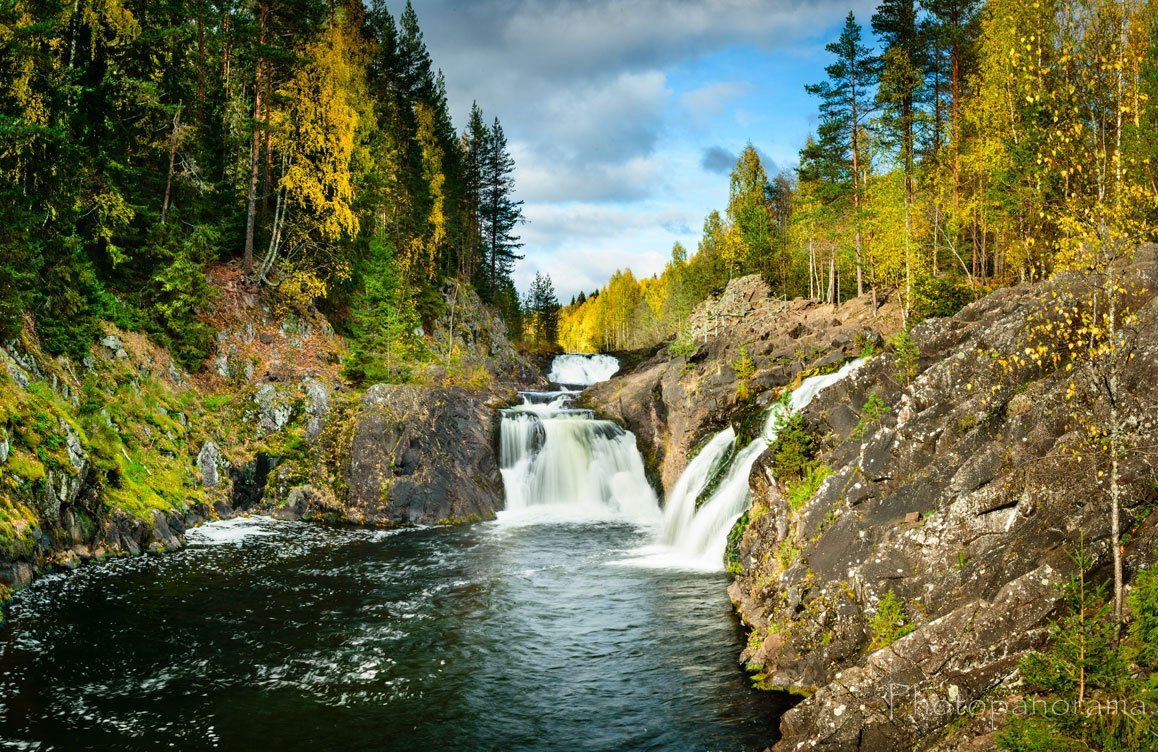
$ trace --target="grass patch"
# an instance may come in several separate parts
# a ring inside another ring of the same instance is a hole
[[[816,493],[822,484],[833,472],[832,468],[825,464],[815,464],[809,466],[801,479],[786,486],[786,500],[791,511],[799,511]]]

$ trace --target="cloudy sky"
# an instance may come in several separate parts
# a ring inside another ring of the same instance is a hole
[[[677,240],[694,252],[705,214],[726,204],[729,172],[739,150],[751,140],[768,161],[769,172],[792,166],[804,139],[815,124],[816,103],[803,91],[804,84],[819,80],[828,61],[822,46],[833,38],[849,9],[866,25],[874,2],[853,0],[412,0],[435,65],[445,72],[454,122],[461,128],[472,101],[477,100],[487,118],[500,117],[516,161],[516,188],[528,222],[521,229],[526,258],[516,270],[516,284],[524,290],[538,269],[550,274],[563,303],[578,291],[599,288],[616,269],[629,266],[641,277],[660,271]]]

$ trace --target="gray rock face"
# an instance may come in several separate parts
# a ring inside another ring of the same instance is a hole
[[[502,484],[492,444],[498,414],[485,402],[485,396],[462,389],[379,384],[367,390],[355,415],[347,458],[341,468],[348,490],[344,505],[346,517],[379,524],[405,523],[428,524],[452,520],[491,519],[503,503]]]
[[[307,417],[305,429],[305,438],[309,441],[313,441],[321,435],[330,409],[330,393],[328,388],[317,379],[306,379],[303,383],[306,395],[306,401],[305,410]]]
[[[0,427],[0,464],[5,463],[9,457],[10,451],[10,440],[6,429]]]
[[[637,434],[642,452],[659,471],[663,487],[670,490],[686,465],[686,457],[708,435],[720,429],[738,413],[756,406],[741,399],[734,364],[745,351],[756,369],[747,386],[759,405],[766,406],[774,390],[792,383],[805,372],[834,365],[858,354],[868,342],[879,344],[883,335],[899,330],[900,322],[895,302],[874,309],[868,296],[837,307],[801,300],[783,301],[773,298],[766,283],[757,274],[733,280],[719,298],[703,302],[690,317],[688,327],[695,336],[695,353],[675,358],[662,348],[638,365],[584,391],[583,400],[589,406],[621,422]]]
[[[111,356],[119,359],[128,357],[128,354],[119,338],[112,334],[101,337],[100,346],[106,349]]]
[[[228,479],[227,472],[229,464],[218,446],[212,441],[206,441],[199,452],[196,461],[200,473],[202,486],[211,489],[217,488]]]
[[[288,422],[292,414],[292,408],[286,396],[274,384],[264,384],[256,392],[253,399],[257,409],[257,419],[260,433],[271,433],[281,430]]]
[[[1058,585],[1074,572],[1070,554],[1083,544],[1103,569],[1110,558],[1107,488],[1091,463],[1077,458],[1080,437],[1070,424],[1074,406],[1066,397],[1070,380],[1082,372],[1031,372],[1017,380],[1006,378],[989,353],[1021,352],[1028,315],[1072,282],[1061,279],[1044,286],[999,290],[950,319],[925,322],[911,333],[921,352],[917,375],[907,384],[893,355],[879,355],[847,379],[821,392],[804,413],[805,426],[822,442],[820,458],[834,470],[815,495],[794,513],[782,499],[766,453],[750,476],[756,512],[739,548],[744,569],[728,590],[742,618],[755,631],[742,658],[766,686],[793,688],[809,696],[784,716],[778,750],[957,749],[946,728],[967,729],[954,711],[986,695],[1001,698],[1003,685],[1013,679],[1020,656],[1041,645],[1058,603]],[[1135,452],[1122,460],[1122,526],[1136,524],[1125,550],[1127,579],[1153,561],[1158,548],[1158,523],[1143,514],[1156,474],[1153,458]],[[1122,368],[1120,404],[1133,404],[1141,413],[1136,428],[1157,437],[1158,385],[1158,327],[1142,334],[1135,359]],[[913,633],[872,650],[872,618],[882,597],[891,592],[902,602]],[[1151,252],[1131,271],[1157,308],[1158,266]],[[860,435],[846,413],[860,414],[873,394],[891,410]]]

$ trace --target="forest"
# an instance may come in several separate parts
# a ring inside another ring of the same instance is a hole
[[[20,0],[0,8],[0,328],[11,338],[29,315],[47,352],[83,358],[105,321],[152,335],[194,371],[209,352],[215,330],[201,315],[214,292],[205,275],[208,264],[239,263],[244,284],[268,290],[287,309],[316,304],[353,343],[344,371],[353,381],[406,378],[394,364],[422,356],[417,326],[440,313],[442,281],[453,278],[471,285],[518,329],[520,304],[510,276],[518,255],[521,205],[513,196],[514,166],[501,123],[475,104],[461,133],[451,123],[444,77],[431,61],[415,11],[408,3],[396,20],[382,2],[324,0]]]
[[[602,289],[575,299],[559,313],[560,343],[573,352],[646,348],[673,337],[674,348],[693,337],[684,324],[693,307],[740,275],[762,274],[776,295],[836,303],[857,295],[896,296],[908,326],[928,317],[948,315],[997,286],[1044,279],[1059,269],[1104,266],[1158,233],[1158,178],[1155,99],[1158,95],[1158,5],[1138,0],[1023,0],[884,0],[870,19],[871,36],[850,11],[837,38],[825,47],[830,62],[807,89],[818,104],[818,127],[801,149],[796,169],[769,176],[751,142],[734,163],[725,209],[708,214],[694,254],[677,242],[662,273],[639,280],[629,268],[618,271]]]

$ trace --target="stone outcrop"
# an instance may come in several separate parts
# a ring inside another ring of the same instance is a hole
[[[292,485],[292,470],[278,480],[278,499],[274,514],[285,518],[327,517],[373,525],[430,524],[492,519],[503,504],[503,489],[493,444],[499,418],[491,395],[459,388],[380,384],[371,387],[334,422],[321,439],[319,455],[324,463],[308,475],[328,478],[328,482]]]
[[[893,352],[875,357],[849,378],[822,392],[804,412],[805,424],[823,447],[819,458],[834,471],[802,508],[790,510],[772,474],[772,457],[766,453],[752,470],[754,508],[740,548],[743,569],[728,592],[752,634],[742,658],[762,686],[799,692],[807,697],[784,716],[778,750],[830,750],[959,749],[973,743],[962,735],[988,733],[958,719],[958,709],[1011,694],[1020,656],[1042,645],[1059,601],[1059,585],[1074,573],[1073,552],[1084,546],[1106,578],[1110,561],[1108,467],[1084,441],[1085,423],[1107,419],[1105,402],[1075,400],[1070,385],[1087,383],[1084,368],[1010,366],[1013,356],[1025,353],[1025,333],[1051,300],[1085,284],[1081,278],[1063,276],[1048,284],[999,290],[949,318],[924,322],[911,332],[920,353],[904,365]],[[1131,346],[1136,357],[1121,364],[1119,402],[1126,430],[1149,446],[1158,435],[1158,301],[1158,264],[1150,246],[1128,276],[1143,291],[1134,299],[1147,323]],[[1121,466],[1123,529],[1131,531],[1124,550],[1127,580],[1154,560],[1158,545],[1158,524],[1144,512],[1155,500],[1155,460],[1144,452],[1127,452]],[[881,635],[872,620],[885,596],[901,604],[911,632]],[[870,399],[884,408],[866,412]]]
[[[870,341],[879,344],[882,337],[900,329],[900,319],[896,304],[882,299],[876,307],[868,295],[837,306],[796,299],[788,301],[772,298],[767,284],[756,274],[731,281],[722,295],[699,305],[690,318],[689,330],[693,340],[671,349],[661,349],[611,380],[586,390],[583,401],[603,414],[627,425],[635,434],[650,465],[657,469],[664,489],[670,489],[686,465],[688,454],[704,439],[734,419],[738,412],[766,407],[776,390],[811,372],[828,367],[860,352]],[[747,380],[747,391],[757,397],[743,399],[735,367],[744,352],[752,362],[755,370]]]

